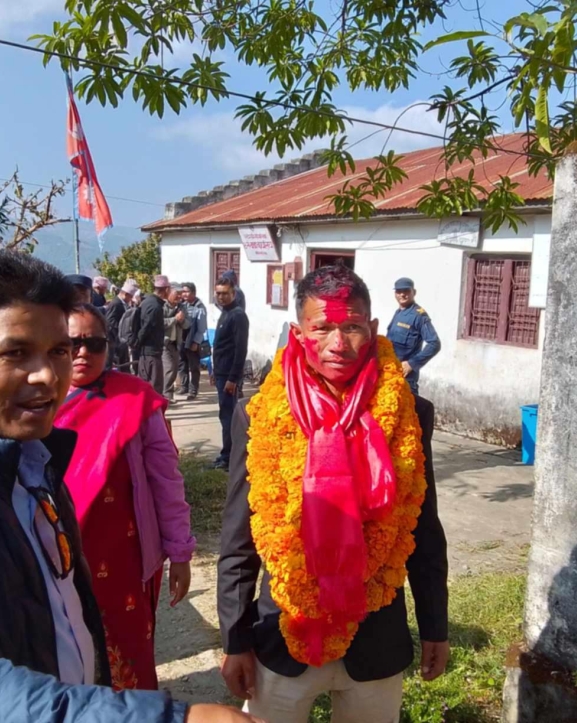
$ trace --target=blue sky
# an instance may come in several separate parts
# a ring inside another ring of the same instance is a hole
[[[251,145],[251,138],[243,135],[233,118],[235,104],[210,102],[204,107],[191,107],[179,116],[167,114],[163,120],[152,118],[128,97],[117,109],[103,108],[96,103],[79,107],[102,187],[109,200],[116,225],[134,228],[163,216],[163,204],[273,165],[278,159],[261,155]],[[70,171],[65,152],[65,122],[66,104],[64,76],[54,61],[45,69],[38,55],[0,46],[0,69],[2,101],[0,144],[0,178],[8,177],[17,165],[22,180],[37,183],[69,177]],[[425,99],[447,82],[441,77],[422,75],[413,84],[410,91],[400,91],[395,94],[339,91],[335,101],[349,110],[350,114],[383,122],[393,122],[400,110],[416,101]],[[25,43],[29,35],[49,31],[52,21],[60,16],[63,0],[0,0],[0,37]],[[448,11],[447,32],[475,26],[475,0],[463,0]],[[496,21],[531,8],[527,0],[485,0],[483,14]],[[230,88],[248,93],[263,89],[263,75],[232,64]],[[418,107],[406,114],[402,122],[410,127],[435,131],[435,119]],[[425,139],[417,139],[398,133],[389,146],[404,151],[432,144]],[[367,157],[380,150],[385,134],[380,134],[356,146],[356,157]],[[431,51],[430,70],[440,69],[439,61],[450,59],[453,49]],[[355,141],[372,131],[366,126],[353,129],[350,135]],[[301,152],[290,152],[287,157],[295,157],[322,144],[316,142]],[[185,63],[187,48],[180,48],[178,60]],[[112,197],[135,199],[147,203],[133,203]],[[61,208],[66,212],[68,199]]]

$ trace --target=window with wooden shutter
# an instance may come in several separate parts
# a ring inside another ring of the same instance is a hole
[[[214,288],[218,279],[222,277],[223,273],[231,269],[235,271],[239,286],[241,285],[240,278],[240,250],[236,249],[212,249],[212,263],[213,279],[212,290],[214,294]]]
[[[528,307],[530,287],[531,261],[514,261],[512,274],[508,324],[506,341],[516,345],[529,346],[537,346],[538,340],[540,309]]]
[[[479,259],[474,261],[473,265],[472,286],[472,294],[469,327],[469,336],[489,340],[497,340],[499,316],[504,261]]]
[[[538,346],[540,310],[528,307],[531,266],[529,259],[477,256],[468,260],[466,305],[463,337],[534,348]]]

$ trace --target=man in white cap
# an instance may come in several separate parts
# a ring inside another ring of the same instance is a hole
[[[93,279],[92,288],[92,304],[96,307],[101,309],[106,306],[107,302],[105,295],[109,287],[109,283],[108,279],[102,276],[97,276]]]
[[[106,318],[109,336],[109,367],[115,362],[122,371],[129,372],[129,353],[127,341],[120,338],[120,327],[121,321],[131,305],[132,300],[138,289],[137,282],[133,279],[127,279],[117,295],[108,306],[106,312]]]
[[[166,275],[157,275],[154,279],[154,293],[146,296],[140,307],[140,325],[137,343],[140,353],[138,365],[138,374],[144,381],[149,381],[159,394],[163,394],[164,384],[164,377],[162,359],[162,354],[164,346],[164,303],[170,293],[170,283]]]

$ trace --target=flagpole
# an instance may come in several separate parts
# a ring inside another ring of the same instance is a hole
[[[80,272],[80,251],[79,228],[78,214],[79,210],[78,197],[78,179],[76,170],[73,166],[72,179],[72,207],[73,229],[74,259],[75,257],[75,271],[78,275]],[[72,71],[65,72],[67,83],[69,90],[72,94]]]
[[[72,173],[72,186],[73,194],[72,192],[73,202],[73,234],[74,246],[75,268],[76,273],[80,274],[80,246],[79,231],[78,208],[77,195],[78,191],[77,184],[77,177],[75,172]]]

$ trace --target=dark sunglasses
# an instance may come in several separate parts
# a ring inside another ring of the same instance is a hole
[[[103,337],[71,337],[72,347],[72,353],[78,353],[82,347],[85,347],[88,353],[97,354],[103,353],[106,349],[107,345],[107,339]]]
[[[52,573],[55,577],[63,580],[67,578],[74,566],[72,547],[68,534],[62,530],[59,524],[61,519],[50,491],[43,487],[27,487],[27,491],[34,497],[54,533],[56,550],[58,551],[58,559],[54,558],[45,547],[35,521],[34,525],[36,536],[46,561]]]

